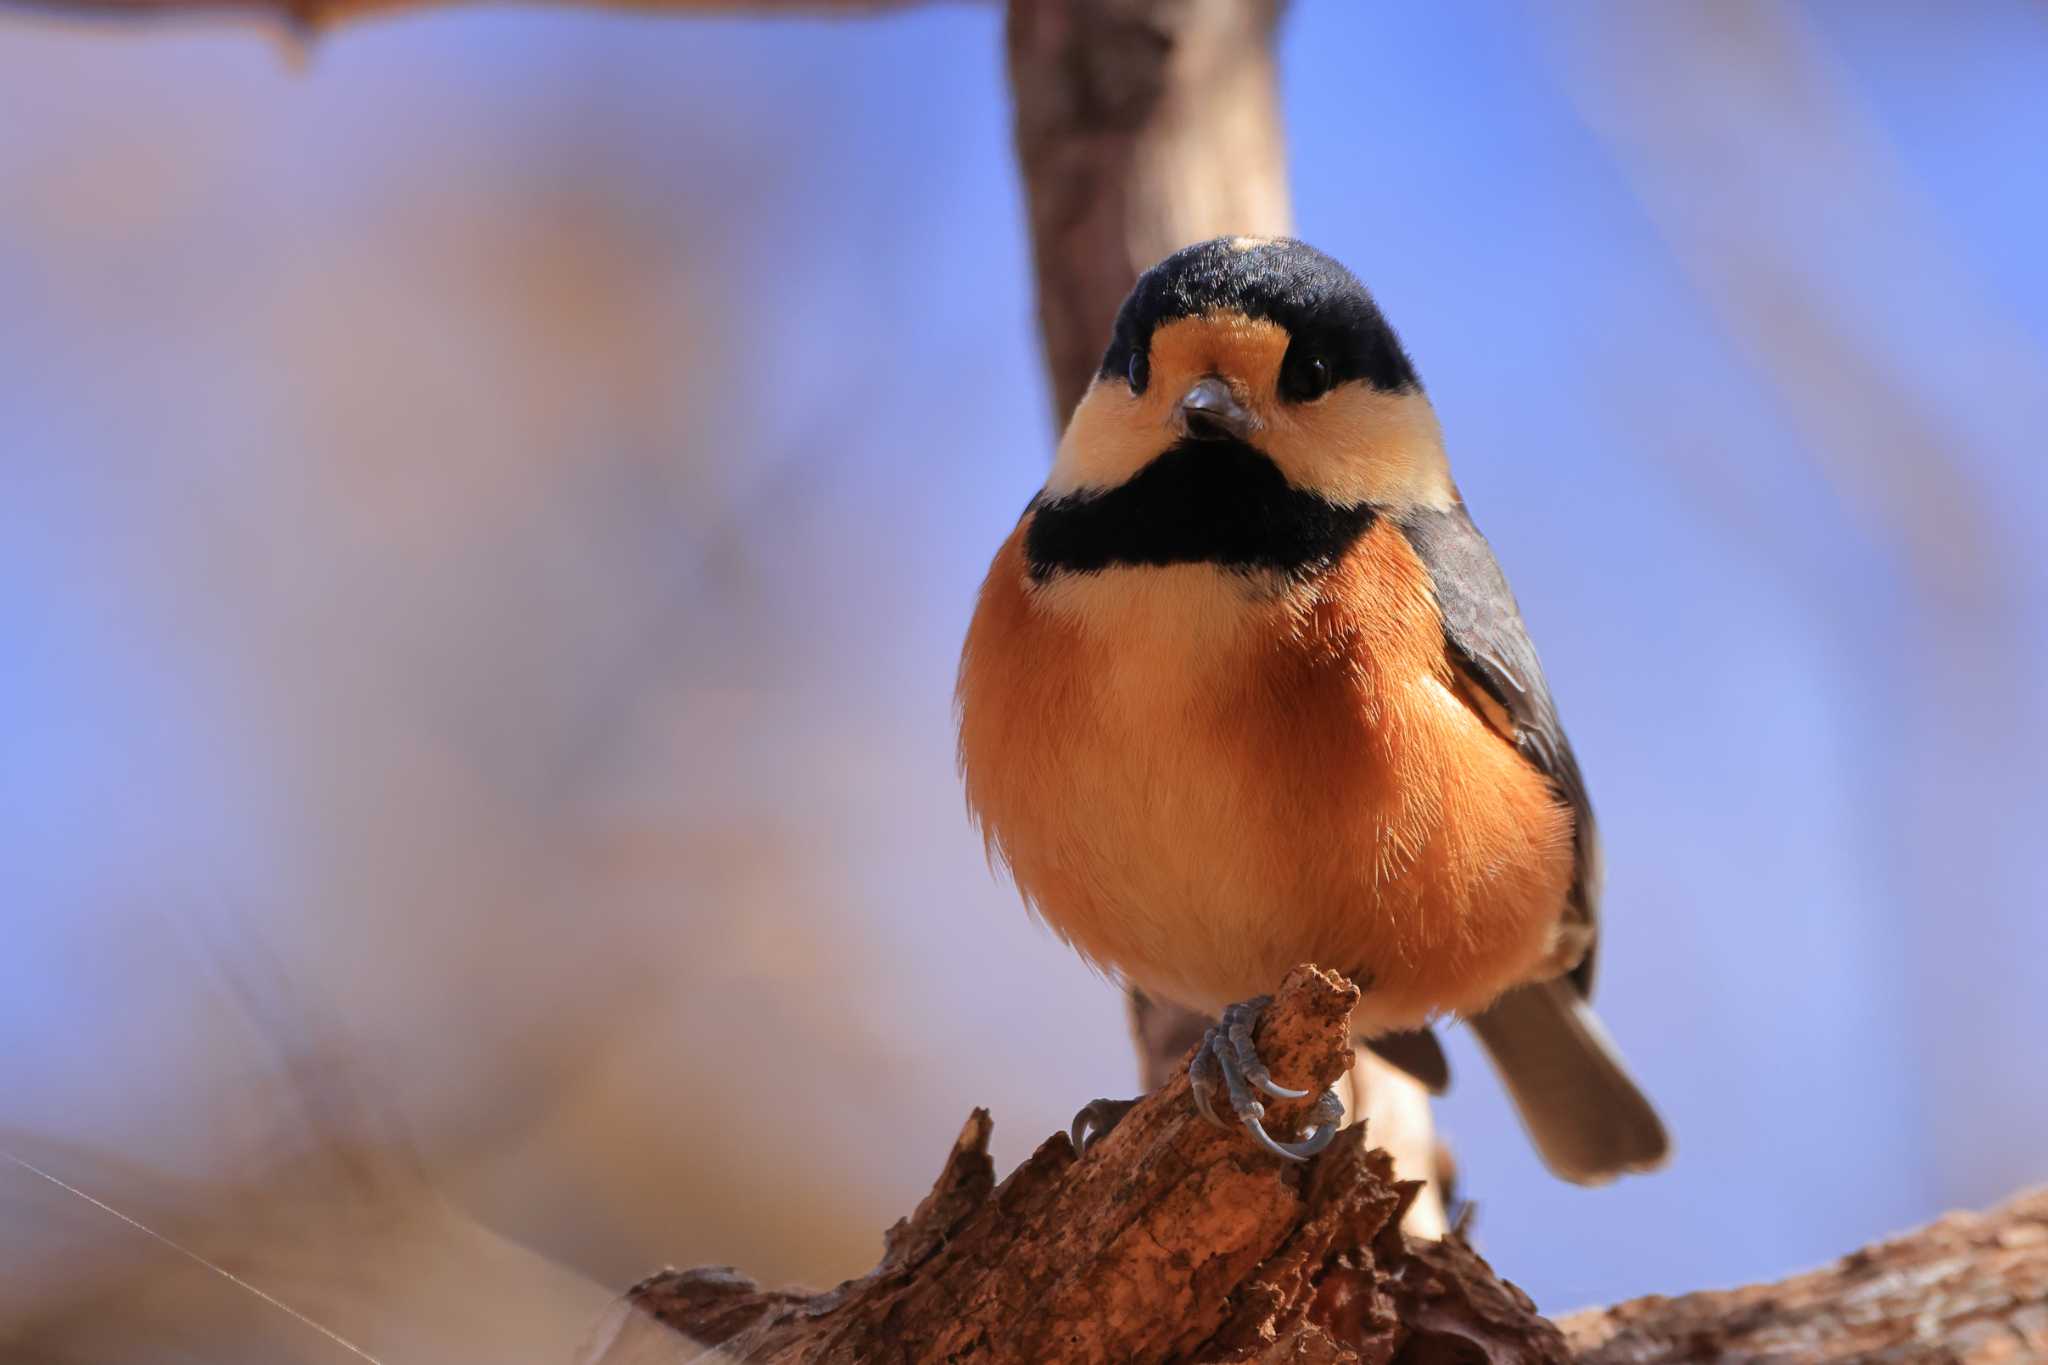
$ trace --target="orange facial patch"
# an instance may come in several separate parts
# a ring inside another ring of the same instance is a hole
[[[1171,320],[1154,330],[1148,354],[1149,381],[1143,394],[1133,394],[1124,376],[1100,376],[1083,396],[1060,443],[1046,491],[1055,495],[1117,487],[1182,438],[1181,400],[1198,381],[1213,374],[1229,379],[1238,402],[1261,415],[1261,395],[1270,402],[1287,335],[1278,325],[1227,314]]]
[[[1289,344],[1289,334],[1275,322],[1220,311],[1199,317],[1174,319],[1155,328],[1150,345],[1151,391],[1159,391],[1170,408],[1198,381],[1213,374],[1226,379],[1239,402],[1264,419],[1277,401],[1277,378]]]
[[[1318,492],[1338,505],[1369,503],[1386,508],[1447,508],[1457,501],[1434,409],[1422,392],[1386,394],[1359,383],[1349,383],[1307,404],[1275,403],[1257,444],[1295,485]]]
[[[1224,311],[1163,322],[1151,335],[1148,352],[1149,378],[1145,392],[1133,395],[1124,376],[1098,377],[1078,406],[1061,443],[1046,490],[1055,495],[1117,487],[1182,438],[1180,403],[1192,387],[1209,376],[1221,377],[1258,424],[1250,443],[1275,462],[1293,487],[1318,494],[1341,506],[1445,507],[1455,500],[1435,412],[1422,393],[1385,394],[1360,383],[1346,383],[1308,403],[1281,400],[1277,382],[1292,339],[1278,323]]]

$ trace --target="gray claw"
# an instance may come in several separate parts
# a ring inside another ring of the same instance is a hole
[[[1302,1139],[1295,1143],[1280,1143],[1268,1134],[1257,1116],[1246,1115],[1243,1120],[1244,1126],[1258,1144],[1268,1152],[1284,1160],[1305,1161],[1323,1151],[1334,1141],[1342,1116],[1342,1101],[1333,1088],[1323,1094],[1311,1116],[1317,1121],[1310,1126]]]
[[[1210,1028],[1189,1063],[1190,1086],[1196,1108],[1206,1120],[1220,1127],[1230,1127],[1218,1114],[1213,1099],[1215,1083],[1210,1071],[1220,1072],[1234,1116],[1262,1149],[1283,1160],[1304,1161],[1329,1147],[1342,1119],[1342,1102],[1334,1089],[1323,1093],[1310,1115],[1310,1124],[1300,1142],[1282,1144],[1264,1129],[1265,1106],[1253,1093],[1252,1086],[1276,1098],[1299,1099],[1311,1092],[1277,1085],[1258,1055],[1251,1036],[1261,1010],[1270,1002],[1270,997],[1261,997],[1228,1007],[1216,1027]]]
[[[1085,1155],[1089,1148],[1113,1130],[1137,1103],[1138,1099],[1118,1100],[1099,1098],[1081,1108],[1075,1115],[1070,1128],[1070,1140],[1077,1157]]]
[[[1222,1026],[1233,1047],[1243,1078],[1272,1097],[1290,1099],[1305,1098],[1310,1092],[1305,1089],[1294,1089],[1278,1085],[1258,1055],[1250,1034],[1261,1011],[1271,1000],[1271,996],[1262,996],[1227,1007],[1223,1015]]]

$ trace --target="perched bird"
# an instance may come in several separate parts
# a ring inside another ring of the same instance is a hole
[[[994,558],[966,639],[959,680],[960,755],[971,812],[1029,905],[1088,960],[1152,996],[1223,1017],[1193,1061],[1197,1100],[1212,1120],[1217,1075],[1251,1136],[1282,1157],[1305,1157],[1328,1143],[1342,1108],[1327,1094],[1299,1143],[1266,1134],[1255,1092],[1301,1096],[1274,1083],[1250,1045],[1250,1022],[1291,965],[1309,960],[1350,974],[1364,990],[1355,1025],[1391,1059],[1439,1088],[1446,1070],[1429,1025],[1446,1015],[1468,1019],[1498,1068],[1545,1163],[1562,1178],[1588,1184],[1661,1163],[1668,1137],[1590,1009],[1600,868],[1592,808],[1513,596],[1451,479],[1437,417],[1401,344],[1365,288],[1338,262],[1295,240],[1222,238],[1186,248],[1144,273],[1121,308],[1098,374],[1070,419],[1048,480]],[[1114,1119],[1117,1107],[1101,1101],[1077,1118],[1077,1132]]]

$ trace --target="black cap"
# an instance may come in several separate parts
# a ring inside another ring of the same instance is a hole
[[[1290,354],[1297,349],[1315,354],[1329,366],[1332,383],[1362,380],[1383,393],[1417,392],[1421,387],[1411,362],[1368,291],[1343,265],[1309,245],[1290,239],[1218,238],[1184,248],[1142,274],[1121,308],[1099,373],[1104,377],[1125,375],[1133,353],[1146,353],[1154,328],[1168,321],[1225,310],[1280,324],[1291,336]]]

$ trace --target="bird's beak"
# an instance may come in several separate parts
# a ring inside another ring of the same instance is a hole
[[[1180,425],[1188,437],[1200,440],[1234,439],[1247,442],[1258,424],[1253,415],[1237,402],[1226,382],[1220,377],[1210,376],[1196,383],[1181,399],[1178,412]]]

